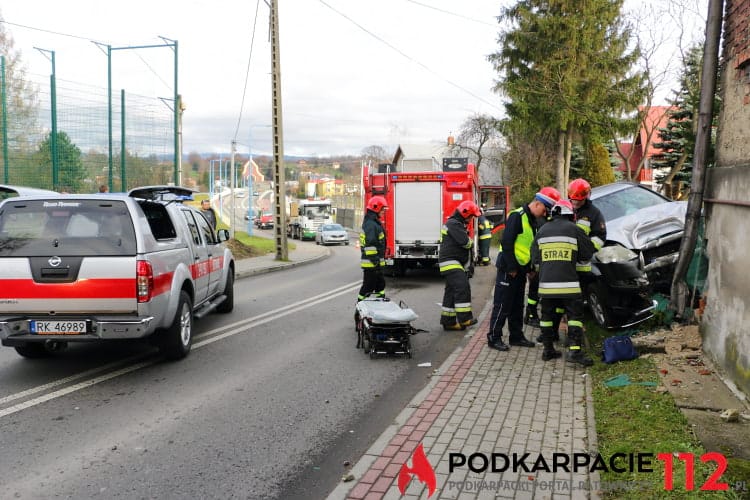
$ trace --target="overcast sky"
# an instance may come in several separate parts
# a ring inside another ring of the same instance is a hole
[[[496,76],[486,57],[497,49],[497,16],[507,0],[279,0],[284,151],[288,155],[329,156],[339,154],[357,154],[370,145],[384,146],[390,154],[398,143],[441,142],[460,129],[462,122],[475,113],[502,116],[502,99],[491,90]],[[57,78],[107,88],[106,57],[90,40],[121,47],[163,44],[162,36],[178,41],[178,89],[185,103],[183,152],[229,152],[231,141],[237,139],[239,153],[271,154],[271,99],[269,9],[265,2],[254,1],[210,0],[104,2],[100,0],[26,1],[4,2],[0,11],[30,74],[49,75],[50,63],[34,46],[55,51]],[[118,51],[113,54],[113,88],[148,96],[171,97],[174,91],[174,55],[168,47]],[[704,17],[706,0],[687,0]],[[690,26],[694,35],[703,25]]]

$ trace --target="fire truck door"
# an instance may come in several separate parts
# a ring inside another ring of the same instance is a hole
[[[510,203],[509,190],[508,186],[479,186],[479,192],[480,206],[482,206],[484,213],[487,218],[493,225],[493,233],[504,227],[508,213],[510,209]]]

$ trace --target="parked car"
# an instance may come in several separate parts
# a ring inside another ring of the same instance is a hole
[[[333,223],[335,224],[324,224],[318,227],[315,238],[316,244],[321,245],[338,244],[349,245],[349,237],[347,231],[339,224]]]
[[[23,186],[5,185],[0,185],[0,201],[13,197],[35,195],[54,195],[59,193],[49,190],[37,188],[32,188]]]
[[[687,202],[673,201],[644,186],[628,182],[617,182],[592,188],[591,200],[602,213],[606,221],[607,229],[607,245],[620,245],[634,252],[638,257],[652,288],[659,291],[669,290],[684,230]]]
[[[274,216],[272,212],[264,212],[255,217],[255,225],[260,229],[272,229],[274,226]]]
[[[73,342],[96,342],[119,339],[153,339],[168,359],[184,358],[191,350],[193,320],[213,311],[229,313],[233,308],[234,257],[223,242],[230,238],[227,229],[215,231],[200,211],[180,202],[191,197],[193,191],[175,186],[150,186],[123,193],[61,195],[40,193],[7,199],[0,203],[0,340],[4,346],[14,347],[21,356],[33,358],[42,357]]]

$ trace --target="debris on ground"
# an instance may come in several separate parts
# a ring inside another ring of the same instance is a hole
[[[723,380],[719,369],[713,363],[709,355],[702,350],[702,339],[698,325],[675,325],[649,333],[631,335],[632,342],[642,357],[653,359],[660,384],[654,391],[663,394],[669,393],[677,406],[686,417],[696,435],[707,450],[720,449],[737,459],[750,460],[750,408],[747,397],[739,393]]]
[[[723,421],[727,422],[735,422],[739,420],[739,409],[727,409],[722,412],[720,416]]]
[[[614,388],[615,387],[624,387],[633,384],[641,385],[646,386],[657,386],[656,382],[633,382],[627,374],[619,374],[604,381],[604,384],[608,387]]]

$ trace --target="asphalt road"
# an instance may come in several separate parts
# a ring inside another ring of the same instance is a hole
[[[433,371],[464,338],[462,333],[440,331],[438,321],[443,282],[435,272],[427,271],[388,280],[387,293],[394,299],[403,300],[421,316],[413,325],[428,330],[413,337],[414,358],[385,358],[372,360],[356,349],[352,315],[360,279],[358,250],[352,246],[333,248],[332,257],[317,263],[236,281],[234,313],[227,315],[212,314],[196,322],[194,351],[184,361],[164,362],[149,345],[128,343],[75,346],[47,360],[25,360],[9,348],[0,348],[0,465],[3,475],[1,496],[12,498],[324,498],[344,475],[344,461],[355,462],[429,379]],[[477,314],[488,299],[495,268],[480,268],[472,282]],[[416,366],[429,361],[432,367]]]

